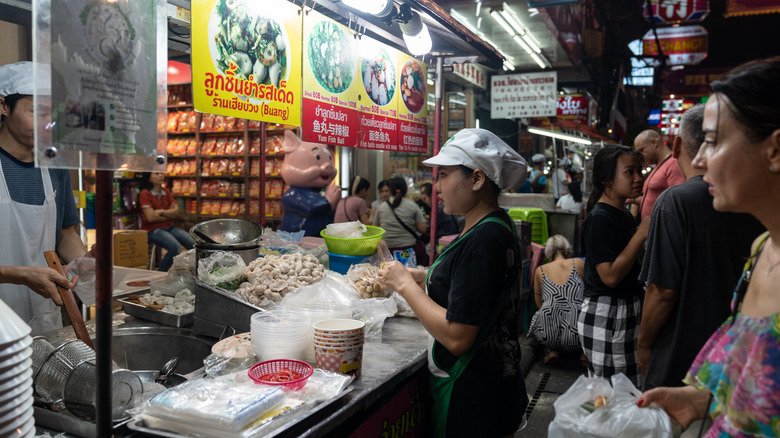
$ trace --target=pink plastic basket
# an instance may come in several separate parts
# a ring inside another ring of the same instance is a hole
[[[276,359],[258,363],[252,366],[248,371],[248,375],[254,382],[269,385],[282,386],[291,390],[296,390],[304,387],[308,378],[313,374],[313,368],[305,362],[297,360],[287,359]],[[297,373],[303,376],[296,379],[285,378],[285,370]],[[278,376],[277,373],[283,373]],[[276,379],[281,378],[281,380]]]

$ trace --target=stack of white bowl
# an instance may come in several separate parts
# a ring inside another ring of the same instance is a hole
[[[308,302],[298,302],[292,301],[287,304],[287,311],[290,313],[299,314],[307,316],[309,320],[307,338],[307,345],[304,353],[303,360],[311,364],[315,363],[312,325],[321,321],[336,319],[350,319],[352,316],[352,311],[350,307],[336,302],[328,301],[315,300]]]
[[[326,370],[359,377],[362,369],[362,357],[365,332],[365,324],[361,321],[350,319],[337,319],[317,322],[313,326],[313,340],[317,367]]]
[[[33,415],[33,401],[32,350],[29,346],[32,344],[31,329],[13,310],[0,299],[0,437],[30,437],[35,436],[35,425]]]
[[[307,316],[283,311],[256,312],[251,318],[250,335],[253,351],[261,361],[276,359],[291,359],[302,360],[309,337],[309,320]]]

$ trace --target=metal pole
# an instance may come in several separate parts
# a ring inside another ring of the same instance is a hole
[[[112,403],[111,386],[112,370],[111,347],[112,323],[112,229],[112,198],[113,192],[112,171],[98,170],[96,176],[95,220],[96,226],[96,367],[96,414],[97,436],[102,437],[112,436]]]
[[[434,134],[433,155],[435,156],[440,151],[441,137],[442,102],[443,88],[443,57],[436,57],[435,95]],[[437,220],[438,214],[438,198],[436,190],[432,189],[431,193],[430,240],[430,251],[433,257],[430,260],[431,265],[437,256],[436,251]],[[432,168],[434,181],[437,173],[437,167]]]

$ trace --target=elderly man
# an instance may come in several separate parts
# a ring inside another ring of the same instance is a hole
[[[31,326],[33,336],[63,326],[59,306],[63,304],[56,285],[71,289],[76,284],[48,267],[43,255],[44,251],[55,250],[65,262],[84,255],[85,249],[78,232],[79,220],[72,192],[69,171],[61,169],[42,169],[34,167],[34,116],[33,95],[35,87],[32,80],[32,62],[24,62],[0,66],[0,113],[2,121],[0,127],[0,226],[4,241],[0,248],[0,298]]]
[[[707,183],[703,181],[704,170],[692,167],[692,162],[704,138],[702,127],[704,105],[697,105],[687,111],[682,118],[680,134],[674,141],[672,153],[680,170],[689,179],[685,183],[669,188],[657,200],[652,213],[646,253],[639,279],[648,283],[643,308],[638,341],[637,361],[641,372],[646,373],[645,390],[660,386],[683,386],[682,380],[697,353],[712,333],[728,317],[732,288],[736,283],[753,240],[764,228],[751,215],[715,212]]]
[[[663,191],[672,186],[684,183],[685,179],[676,163],[671,151],[657,131],[649,129],[641,132],[635,139],[634,146],[643,156],[646,164],[656,165],[645,180],[643,192],[643,196],[637,198],[634,202],[638,209],[632,208],[632,213],[641,219],[650,216],[656,200]]]

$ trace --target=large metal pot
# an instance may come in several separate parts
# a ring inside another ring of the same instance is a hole
[[[217,251],[235,252],[245,261],[247,265],[258,257],[262,232],[261,226],[253,222],[241,219],[215,219],[196,224],[190,230],[190,234],[195,241],[196,257],[196,263]],[[205,240],[210,238],[211,242]]]

